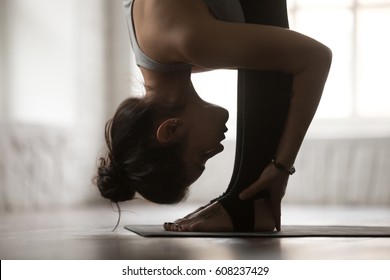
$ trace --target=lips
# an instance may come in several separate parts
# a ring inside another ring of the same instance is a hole
[[[222,140],[226,139],[225,133],[228,131],[228,128],[225,126],[223,130],[223,134],[221,140],[219,141],[224,141]]]
[[[224,149],[224,147],[220,142],[215,148],[208,152],[207,152],[205,161],[206,161],[211,158],[215,156],[217,154],[223,151]]]
[[[213,149],[206,152],[204,163],[209,159],[220,153],[224,150],[224,146],[220,143],[218,143],[218,145],[214,148]],[[228,130],[226,126],[224,129],[224,133],[222,133],[221,137],[220,142],[226,139],[225,132]]]

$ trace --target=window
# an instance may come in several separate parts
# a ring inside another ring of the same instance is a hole
[[[290,28],[314,38],[330,47],[333,52],[333,65],[324,92],[323,97],[316,115],[312,130],[322,133],[327,130],[322,125],[326,124],[337,128],[344,133],[359,130],[365,130],[364,134],[373,132],[390,133],[390,87],[389,78],[390,52],[390,36],[387,35],[390,24],[390,0],[288,0]],[[236,97],[235,76],[229,73],[226,78],[222,78],[227,72],[222,71],[208,76],[207,74],[195,80],[194,84],[200,88],[200,94],[207,100],[212,99],[219,104],[228,104],[228,109],[235,108]],[[202,83],[209,85],[215,82],[217,76],[221,87],[217,90],[221,93],[215,94],[213,89],[207,89]],[[229,125],[235,125],[235,112],[231,111],[232,120]],[[348,128],[344,130],[346,123]]]
[[[106,47],[110,41],[106,39],[107,11],[106,1],[48,0],[0,0],[0,121],[5,121],[30,124],[72,126],[76,124],[93,125],[105,118],[103,108],[111,99],[105,100],[107,63]],[[121,2],[115,5],[117,11],[121,16]]]
[[[332,1],[310,0],[290,0],[290,17],[292,29],[299,31],[323,42],[333,50],[334,57],[332,69],[318,113],[318,118],[390,118],[390,111],[386,105],[390,103],[390,86],[387,81],[388,72],[387,68],[390,62],[390,56],[388,51],[390,47],[390,39],[384,27],[390,25],[390,0],[379,1],[357,0],[337,0]]]
[[[87,105],[79,106],[80,94],[88,93],[92,100],[96,99],[96,92],[103,92],[105,85],[103,79],[105,62],[98,62],[105,59],[104,40],[103,4],[89,6],[83,4],[81,12],[77,1],[61,1],[39,0],[33,2],[26,0],[8,0],[0,2],[0,118],[31,123],[70,124],[76,121],[79,111]],[[313,126],[329,122],[333,126],[347,123],[349,128],[356,128],[368,123],[367,128],[377,127],[390,134],[390,86],[388,82],[390,59],[390,37],[387,30],[390,25],[390,0],[287,0],[288,4],[291,29],[304,33],[328,45],[333,50],[333,63],[329,78]],[[235,136],[236,94],[236,71],[223,70],[194,75],[194,84],[202,97],[228,108],[231,116],[228,125],[231,127],[227,137]],[[123,30],[122,38],[128,46],[127,30]],[[119,2],[118,11],[122,8]],[[53,12],[61,9],[61,13]]]
[[[1,81],[0,116],[15,122],[61,124],[73,122],[76,96],[75,83],[76,77],[74,72],[76,59],[74,35],[76,30],[75,9],[73,1],[56,1],[42,0],[36,1],[17,0],[13,1],[3,1],[2,6],[4,16],[0,21],[4,26],[0,35],[3,42],[0,54],[1,58],[2,77]]]

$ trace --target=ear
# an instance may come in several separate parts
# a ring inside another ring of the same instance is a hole
[[[161,123],[157,130],[156,134],[158,142],[162,144],[169,144],[177,142],[183,137],[184,133],[184,129],[182,121],[178,118],[170,118],[172,119],[168,119]]]

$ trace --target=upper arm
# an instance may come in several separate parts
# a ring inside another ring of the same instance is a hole
[[[196,22],[191,26],[184,27],[179,47],[179,54],[184,62],[190,63],[207,69],[226,68],[242,68],[258,70],[275,70],[293,74],[298,73],[308,64],[312,62],[320,51],[324,46],[311,38],[290,30],[278,27],[262,25],[229,23],[214,20]]]
[[[316,63],[321,60],[323,54],[327,55],[328,49],[318,42],[308,37],[293,31],[283,28],[265,25],[234,23],[225,22],[214,19],[210,14],[207,7],[203,1],[166,0],[150,8],[147,21],[143,17],[145,24],[138,25],[138,41],[143,51],[151,58],[162,63],[174,63],[183,62],[198,66],[198,68],[212,69],[225,68],[239,68],[259,70],[274,70],[294,74],[311,67],[316,67]]]

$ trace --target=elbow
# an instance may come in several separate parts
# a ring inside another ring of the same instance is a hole
[[[297,62],[296,67],[290,73],[295,76],[308,75],[319,78],[322,77],[327,77],[332,63],[332,52],[330,48],[322,44],[317,42],[317,44],[313,44],[309,47],[308,47],[303,50],[301,50],[297,56],[299,62]]]
[[[305,73],[311,73],[317,75],[327,75],[330,69],[332,62],[332,52],[330,48],[317,41],[312,40],[307,44],[297,49],[297,51],[290,56],[292,59],[290,64],[286,64],[288,68],[281,70],[286,72],[295,76],[301,75]]]
[[[332,50],[328,47],[322,44],[319,53],[319,62],[322,66],[328,72],[330,69],[332,63],[332,59],[333,55]]]
[[[316,96],[320,98],[322,94],[330,69],[332,61],[332,53],[331,49],[326,46],[322,44],[318,43],[306,49],[305,55],[302,56],[301,65],[300,70],[294,73],[295,85],[296,89],[298,88],[302,91],[310,92],[310,96]],[[318,101],[320,99],[314,98]],[[318,106],[316,104],[314,107]]]
[[[332,52],[330,48],[320,43],[319,44],[315,46],[311,52],[311,55],[309,55],[308,63],[307,67],[312,71],[315,69],[320,72],[325,73],[323,74],[328,75],[332,62],[332,56],[333,56]]]

